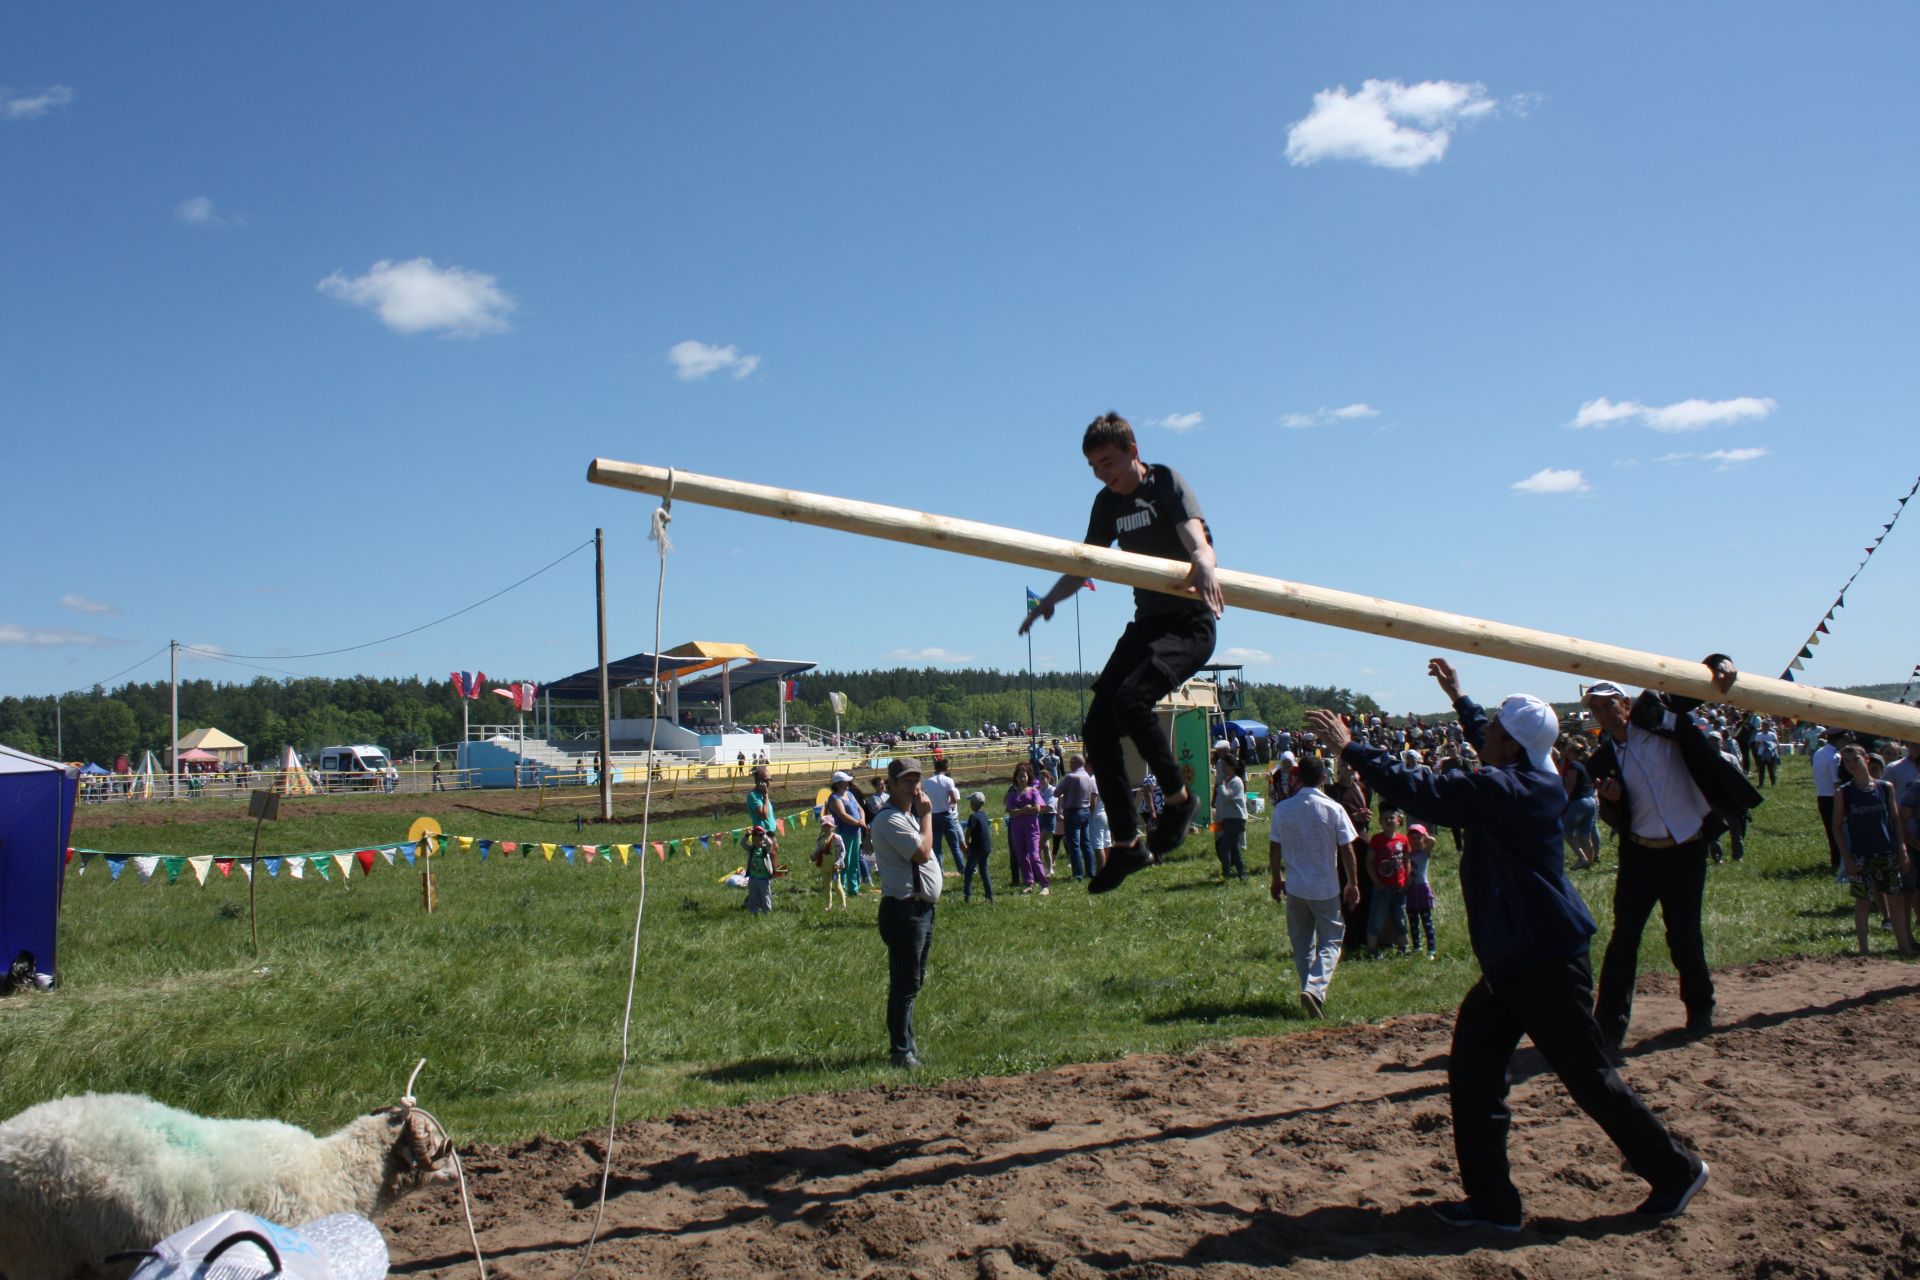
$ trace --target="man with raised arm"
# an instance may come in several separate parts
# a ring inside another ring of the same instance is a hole
[[[1408,769],[1386,750],[1355,743],[1337,715],[1316,709],[1307,716],[1311,727],[1388,802],[1469,833],[1459,868],[1470,939],[1483,976],[1466,996],[1457,1014],[1448,1063],[1452,1123],[1465,1200],[1434,1205],[1433,1212],[1450,1226],[1520,1230],[1522,1201],[1510,1175],[1507,1151],[1509,1062],[1522,1036],[1530,1038],[1580,1107],[1598,1123],[1652,1190],[1635,1212],[1652,1220],[1679,1216],[1708,1179],[1708,1164],[1679,1144],[1611,1066],[1594,1016],[1589,948],[1595,926],[1581,898],[1564,876],[1562,847],[1565,792],[1551,759],[1559,722],[1549,705],[1526,693],[1509,696],[1491,718],[1460,690],[1452,664],[1435,657],[1428,668],[1452,702],[1466,737],[1480,751],[1480,770],[1426,775]]]
[[[1132,429],[1126,419],[1110,412],[1090,423],[1083,436],[1083,454],[1103,488],[1096,494],[1085,542],[1103,548],[1117,543],[1122,551],[1190,563],[1184,596],[1136,588],[1135,614],[1093,687],[1083,732],[1089,766],[1106,805],[1114,843],[1111,854],[1089,882],[1091,893],[1106,893],[1151,861],[1149,853],[1168,854],[1184,841],[1196,804],[1153,707],[1164,696],[1193,676],[1213,655],[1216,619],[1224,612],[1210,533],[1197,499],[1180,474],[1168,466],[1142,462]],[[1132,792],[1121,741],[1131,738],[1149,771],[1167,788],[1164,806],[1144,842],[1128,799]],[[1064,575],[1031,608],[1018,630],[1024,636],[1037,618],[1050,619],[1056,606],[1082,588],[1084,577]]]

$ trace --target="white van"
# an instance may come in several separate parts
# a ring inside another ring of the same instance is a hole
[[[323,788],[329,790],[387,789],[398,782],[398,773],[381,748],[367,744],[324,747],[317,755],[314,767]]]

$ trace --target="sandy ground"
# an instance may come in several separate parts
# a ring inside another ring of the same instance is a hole
[[[1444,1076],[1449,1021],[1432,1015],[1004,1078],[816,1096],[638,1123],[622,1131],[594,1276],[683,1277],[823,1274],[882,1277],[1246,1275],[1272,1268],[1343,1277],[1920,1276],[1920,968],[1888,959],[1776,961],[1719,975],[1720,1031],[1698,1042],[1659,1032],[1682,1020],[1671,979],[1643,980],[1626,1077],[1713,1166],[1712,1182],[1681,1221],[1647,1226],[1630,1213],[1646,1190],[1529,1048],[1515,1062],[1513,1161],[1530,1220],[1518,1235],[1456,1231],[1431,1219],[1426,1204],[1457,1195]],[[601,1147],[591,1139],[477,1147],[468,1159],[482,1244],[496,1277],[571,1277],[591,1224]],[[455,1193],[435,1190],[399,1205],[384,1218],[398,1275],[475,1274]]]

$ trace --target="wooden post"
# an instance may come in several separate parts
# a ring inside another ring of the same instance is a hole
[[[1234,570],[1221,569],[1217,574],[1226,602],[1234,606],[1595,679],[1608,679],[1733,705],[1762,713],[1860,729],[1906,740],[1920,739],[1920,710],[1742,672],[1726,695],[1714,689],[1701,663]],[[587,472],[589,482],[663,496],[671,483],[674,500],[718,507],[1178,595],[1183,594],[1188,565],[1009,528],[906,509],[605,459],[594,459]]]
[[[602,822],[610,822],[614,816],[610,767],[610,702],[609,689],[603,530],[596,528],[595,545],[596,608],[598,643],[599,746],[599,793]]]

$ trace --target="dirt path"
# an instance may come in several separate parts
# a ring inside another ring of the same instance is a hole
[[[594,1276],[727,1277],[754,1275],[1148,1277],[1187,1272],[1234,1277],[1285,1265],[1300,1274],[1368,1277],[1913,1276],[1920,1267],[1920,967],[1879,960],[1777,961],[1719,975],[1721,1031],[1697,1043],[1656,1034],[1682,1020],[1670,979],[1644,981],[1626,1076],[1714,1166],[1713,1181],[1681,1221],[1645,1227],[1630,1215],[1645,1189],[1529,1050],[1516,1061],[1514,1164],[1530,1225],[1513,1237],[1452,1230],[1432,1220],[1424,1205],[1457,1195],[1444,1081],[1448,1020],[1429,1016],[1006,1078],[809,1097],[635,1124],[622,1137]],[[597,1192],[597,1145],[541,1139],[511,1147],[479,1147],[469,1160],[481,1237],[494,1276],[571,1277]],[[456,1196],[437,1192],[405,1203],[385,1218],[397,1275],[474,1274]]]

